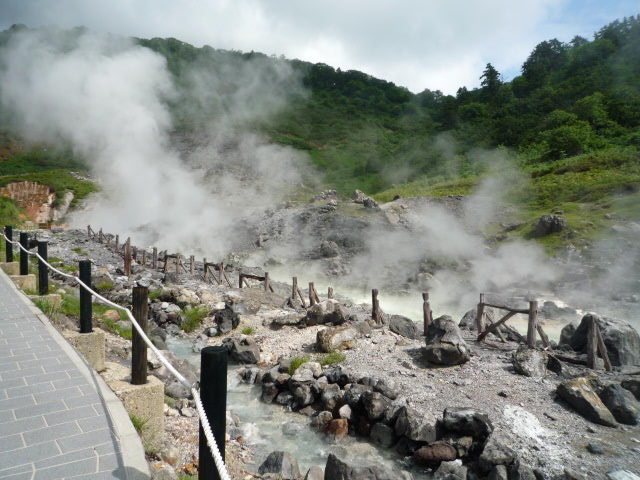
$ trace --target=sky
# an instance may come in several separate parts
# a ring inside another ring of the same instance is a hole
[[[462,0],[237,0],[0,0],[0,30],[18,22],[31,27],[54,25],[62,27],[84,26],[99,32],[141,37],[174,37],[195,45],[244,51],[255,51],[313,62],[322,62],[343,70],[355,69],[395,83],[416,93],[428,88],[453,95],[459,87],[475,88],[487,63],[491,62],[507,81],[517,75],[524,60],[538,42],[554,38],[569,42],[576,34],[591,39],[594,32],[616,18],[640,14],[640,0]]]

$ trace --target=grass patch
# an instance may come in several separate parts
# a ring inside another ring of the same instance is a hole
[[[289,369],[288,371],[289,375],[293,375],[298,368],[303,364],[309,361],[309,357],[294,357],[290,362]]]
[[[196,307],[187,309],[183,313],[183,317],[180,327],[187,333],[191,332],[197,328],[200,324],[202,320],[207,314],[209,310],[201,308]]]
[[[345,355],[340,352],[334,351],[326,354],[318,355],[315,360],[323,366],[333,365],[340,363],[346,359]]]
[[[249,335],[253,333],[254,332],[254,328],[252,327],[246,327],[241,330],[241,333],[245,335]]]
[[[0,224],[4,226],[5,225],[16,225],[20,223],[24,217],[23,212],[11,199],[4,197],[0,197]],[[5,242],[3,238],[2,244],[4,245]]]
[[[114,284],[112,283],[114,282],[103,282],[98,284],[94,285],[94,288],[99,292],[106,292],[112,289]]]
[[[57,306],[53,303],[45,299],[41,298],[33,299],[33,303],[49,318],[55,315],[58,311]]]
[[[132,328],[123,328],[114,321],[110,319],[105,318],[101,318],[100,321],[106,330],[123,338],[128,340],[132,340]]]
[[[104,317],[105,312],[114,308],[100,303],[92,303],[92,318],[94,322],[98,322],[108,331],[128,340],[132,339],[132,328],[123,328],[115,321]],[[63,295],[61,304],[60,313],[75,318],[79,318],[80,314],[80,298],[73,295]],[[119,319],[124,321],[128,320],[126,313],[118,309]]]
[[[166,395],[164,397],[164,403],[170,407],[173,408],[175,408],[177,403],[176,404],[176,400]]]
[[[144,428],[145,428],[147,421],[140,418],[132,414],[129,414],[129,417],[136,431],[139,435],[141,435]]]
[[[177,480],[198,480],[198,475],[190,475],[186,473],[179,473],[177,476]]]
[[[86,256],[87,254],[83,249],[79,247],[76,247],[71,250],[80,255]]]
[[[153,290],[148,292],[148,298],[152,301],[153,301],[159,298],[162,292],[162,290]]]

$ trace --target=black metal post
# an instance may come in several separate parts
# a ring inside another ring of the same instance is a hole
[[[20,275],[28,275],[28,252],[20,248]],[[25,249],[29,249],[29,240],[27,232],[20,232],[20,242],[21,246]]]
[[[88,333],[92,332],[92,294],[86,290],[80,285],[80,333]],[[81,260],[79,263],[79,277],[82,282],[91,288],[91,260]]]
[[[200,393],[205,413],[208,419],[218,448],[224,461],[225,447],[226,408],[227,384],[227,362],[228,352],[226,348],[221,346],[211,346],[201,349],[201,362]],[[199,480],[220,480],[220,476],[217,470],[201,425],[199,429]]]
[[[13,244],[9,241],[13,239],[13,227],[8,225],[4,229],[5,234],[8,239],[5,246],[6,252],[6,263],[13,262]]]
[[[38,283],[39,295],[47,295],[49,290],[48,275],[48,268],[42,260],[38,259]],[[48,243],[45,241],[38,241],[37,246],[39,256],[46,261],[48,258],[47,251]]]
[[[131,383],[135,385],[147,384],[147,345],[134,326],[132,338],[132,366]],[[147,329],[148,303],[148,287],[134,286],[132,293],[132,312],[134,317],[138,323],[146,333]]]

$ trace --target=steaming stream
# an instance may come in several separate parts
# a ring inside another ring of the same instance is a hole
[[[431,475],[405,465],[400,456],[393,451],[375,446],[371,443],[350,436],[335,445],[329,444],[322,435],[310,427],[310,419],[306,416],[288,411],[279,405],[267,404],[260,401],[260,390],[255,386],[241,383],[236,374],[239,367],[231,367],[228,373],[227,408],[239,417],[243,437],[246,443],[250,445],[255,453],[253,468],[254,472],[271,451],[280,450],[288,452],[297,459],[302,475],[312,466],[324,467],[329,454],[334,453],[342,460],[350,464],[363,466],[377,464],[390,468],[409,470],[416,480],[432,479]],[[173,337],[167,337],[167,345],[170,351],[180,358],[185,359],[199,368],[200,355],[192,352],[190,342]],[[284,428],[293,433],[284,433]]]

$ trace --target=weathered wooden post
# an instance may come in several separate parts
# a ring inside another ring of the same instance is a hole
[[[47,249],[48,245],[46,241],[38,241],[37,246],[39,256],[44,260],[38,259],[38,289],[39,295],[43,296],[48,294],[49,287],[48,278],[48,268],[44,262],[48,260]]]
[[[5,248],[6,254],[5,258],[7,263],[13,262],[13,245],[11,242],[13,239],[13,227],[8,225],[4,227],[5,236],[8,238],[5,241]]]
[[[226,410],[227,384],[227,348],[220,346],[208,346],[201,350],[200,394],[204,410],[211,427],[212,433],[223,461],[225,457]],[[202,480],[220,480],[220,475],[216,467],[201,424],[199,430],[199,473],[198,478]]]
[[[194,274],[195,262],[195,257],[196,256],[192,255],[190,257],[190,268],[189,266],[190,274],[192,275]]]
[[[29,249],[29,240],[27,232],[20,232],[19,238],[20,240],[20,244],[23,248],[20,249],[20,275],[28,275],[28,252],[24,249]]]
[[[133,246],[132,249],[132,259],[136,261],[137,261],[137,255],[138,251],[136,246]]]
[[[118,252],[119,250],[119,236],[117,233],[115,236],[115,251]]]
[[[372,289],[372,318],[376,324],[376,325],[380,325],[381,323],[381,315],[378,298],[378,289]]]
[[[334,291],[332,287],[328,287],[327,298],[329,299],[333,299],[334,297]]]
[[[530,301],[529,304],[528,322],[527,339],[527,343],[530,348],[535,348],[536,344],[537,332],[537,301]]]
[[[91,231],[92,233],[91,226],[89,225],[87,225],[87,234],[90,239],[91,239],[92,235],[92,234]]]
[[[264,289],[267,293],[269,290],[269,285],[270,287],[269,280],[269,274],[268,272],[264,272]]]
[[[239,287],[240,289],[244,288],[242,287],[243,279],[243,274],[241,273],[239,273]]]
[[[147,344],[134,326],[132,333],[132,366],[131,383],[135,385],[141,385],[147,383]],[[134,317],[144,332],[147,333],[148,299],[148,287],[134,286],[132,294],[132,312]]]
[[[423,303],[423,331],[424,329],[423,335],[427,335],[427,330],[432,320],[431,316],[431,312],[429,298],[429,293],[427,292],[422,293]]]
[[[602,337],[600,329],[596,322],[594,321],[597,343],[598,351],[603,359],[606,372],[612,370],[612,365],[609,358],[607,349]]]
[[[158,253],[157,247],[153,247],[152,254],[152,267],[154,270],[157,269]]]
[[[98,233],[98,241],[99,243],[103,243],[104,239],[103,231],[101,227]]]
[[[142,258],[142,265],[145,266],[146,266],[146,264],[147,248],[143,249]]]
[[[175,269],[176,277],[177,279],[179,274],[180,260],[180,255],[181,254],[177,253],[175,255]]]
[[[476,326],[478,335],[482,334],[485,328],[484,317],[484,311],[485,295],[481,292],[479,302],[477,306],[476,322]]]
[[[309,282],[309,288],[308,286],[309,292],[309,300],[310,306],[312,306],[316,304],[316,301],[314,293],[314,286],[313,282]]]
[[[130,276],[131,274],[131,248],[129,243],[127,242],[124,246],[124,266],[123,270],[125,276]]]
[[[224,268],[224,262],[220,262],[219,267],[219,283],[222,284],[223,282]]]
[[[588,368],[595,369],[596,367],[597,343],[597,337],[596,330],[597,326],[593,317],[590,317],[590,320],[588,324],[587,343],[587,364]]]
[[[92,294],[82,286],[80,286],[80,333],[92,333]],[[79,278],[87,287],[91,287],[91,260],[81,260],[79,263]]]

